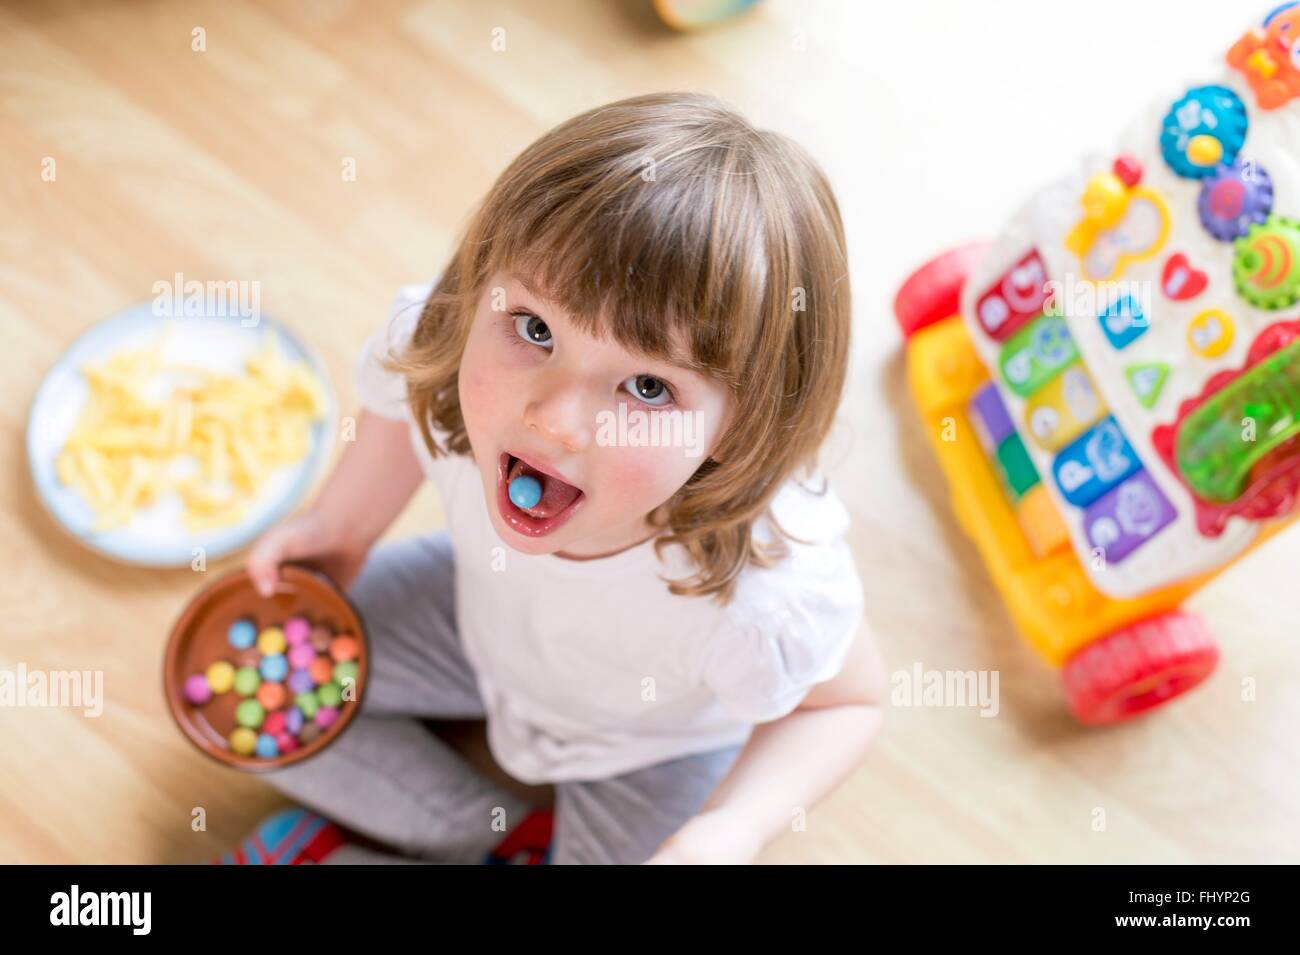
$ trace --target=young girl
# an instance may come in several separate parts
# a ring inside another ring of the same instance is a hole
[[[347,586],[368,627],[372,669],[359,716],[331,747],[305,763],[268,774],[271,783],[361,836],[300,809],[273,817],[238,851],[241,861],[338,862],[424,860],[478,862],[530,813],[529,801],[474,769],[421,721],[485,719],[492,758],[515,781],[554,787],[552,862],[748,862],[770,838],[790,829],[859,762],[879,726],[880,664],[865,624],[861,584],[846,540],[848,513],[814,468],[842,390],[849,350],[850,300],[842,222],[825,176],[800,147],[704,95],[662,94],[629,99],[586,112],[545,134],[510,165],[477,210],[446,269],[432,285],[406,287],[361,354],[355,379],[362,407],[356,434],[311,510],[267,533],[247,559],[250,575],[269,594],[282,561],[309,561]],[[426,477],[439,488],[447,530],[370,550]]]

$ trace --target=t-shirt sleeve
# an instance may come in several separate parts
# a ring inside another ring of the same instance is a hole
[[[384,367],[382,363],[386,358],[400,354],[410,341],[425,303],[433,288],[433,283],[407,285],[400,289],[383,324],[374,330],[363,345],[354,367],[354,384],[360,406],[383,417],[399,420],[409,415],[406,399],[406,382],[401,375]]]
[[[864,597],[860,578],[845,534],[847,515],[833,536],[812,546],[793,544],[794,557],[772,568],[752,571],[734,600],[737,605],[729,626],[712,640],[704,664],[704,680],[727,713],[746,722],[759,723],[775,720],[793,711],[812,687],[839,674],[864,619]],[[798,527],[788,527],[791,533],[799,534]]]

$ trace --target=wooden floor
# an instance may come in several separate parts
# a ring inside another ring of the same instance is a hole
[[[999,670],[1002,711],[990,720],[969,709],[893,708],[882,740],[857,773],[810,817],[807,831],[785,835],[763,854],[763,862],[1300,861],[1300,531],[1282,536],[1193,599],[1223,640],[1222,669],[1196,696],[1146,721],[1109,731],[1083,731],[1064,714],[1055,675],[1020,643],[972,548],[954,526],[941,481],[905,396],[901,356],[887,303],[906,270],[948,244],[993,231],[1025,193],[1121,126],[1131,111],[1123,96],[1191,78],[1244,27],[1229,3],[1179,3],[1179,43],[1161,42],[1173,4],[881,4],[776,2],[716,33],[682,38],[658,27],[641,0],[453,3],[344,1],[172,3],[11,2],[0,9],[0,430],[7,452],[0,470],[0,667],[104,670],[107,705],[99,720],[62,710],[0,709],[0,862],[196,862],[226,848],[280,800],[255,779],[225,771],[193,752],[170,724],[159,689],[160,654],[169,623],[201,581],[194,573],[123,569],[79,549],[45,519],[28,484],[23,446],[26,410],[43,372],[77,333],[173,276],[261,281],[263,309],[294,327],[324,356],[346,402],[352,356],[401,283],[429,277],[441,264],[470,203],[519,149],[550,125],[596,102],[660,88],[702,88],[727,96],[758,121],[800,137],[830,170],[849,226],[858,329],[842,424],[827,452],[834,483],[853,511],[858,562],[890,666]],[[436,503],[424,491],[395,532],[411,532],[436,520]],[[194,808],[206,810],[206,832],[190,828]],[[1100,51],[1126,69],[1093,69]],[[41,180],[46,157],[56,160],[56,181]],[[207,50],[191,49],[201,27]],[[340,173],[354,159],[355,182]]]

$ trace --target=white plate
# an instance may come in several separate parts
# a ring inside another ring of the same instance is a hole
[[[333,388],[323,366],[290,331],[263,316],[250,328],[231,318],[155,316],[151,303],[145,301],[92,326],[63,353],[39,385],[28,419],[27,450],[30,470],[38,496],[53,518],[85,546],[114,559],[132,564],[159,567],[189,566],[200,553],[211,560],[243,548],[297,505],[328,460],[332,444],[336,404]],[[244,359],[258,348],[267,334],[275,337],[285,359],[305,362],[319,379],[325,400],[325,415],[311,427],[311,451],[301,462],[278,469],[265,483],[258,498],[238,525],[195,533],[183,529],[183,507],[177,494],[166,495],[150,507],[138,510],[128,524],[106,531],[92,531],[95,513],[80,493],[58,481],[54,462],[76,424],[90,391],[80,369],[84,363],[101,361],[124,348],[139,348],[155,342],[168,324],[174,323],[177,333],[170,339],[165,356],[227,373],[241,373]]]

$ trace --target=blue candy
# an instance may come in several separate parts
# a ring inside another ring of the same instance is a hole
[[[263,679],[269,682],[279,682],[284,680],[289,671],[289,663],[283,654],[266,655],[262,660],[260,666],[260,672]]]
[[[255,752],[257,756],[264,758],[273,758],[279,755],[279,747],[274,737],[266,733],[262,733],[258,735],[255,746]]]
[[[540,481],[528,475],[519,475],[510,481],[508,489],[509,498],[518,508],[531,508],[537,505],[543,495]]]
[[[247,650],[254,645],[257,635],[257,629],[251,621],[246,619],[241,619],[232,623],[228,631],[228,639],[231,646],[237,650]]]

